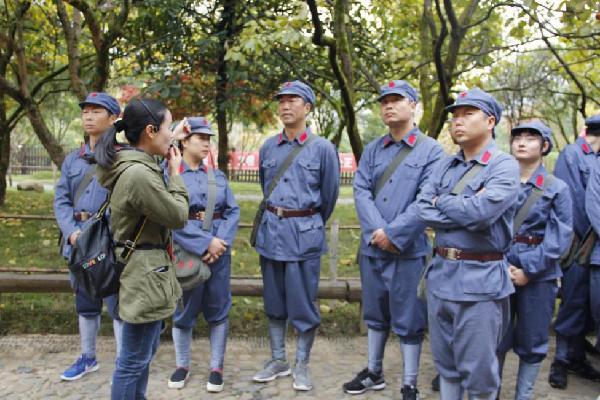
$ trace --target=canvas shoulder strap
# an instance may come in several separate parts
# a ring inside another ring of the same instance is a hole
[[[283,175],[291,165],[292,163],[299,153],[311,143],[315,137],[314,135],[310,135],[308,139],[304,143],[302,146],[297,146],[292,149],[286,158],[277,172],[275,176],[271,181],[265,193],[263,201],[266,201],[272,193]]]
[[[215,174],[213,169],[207,166],[208,186],[207,200],[207,204],[205,208],[205,214],[202,226],[203,231],[210,231],[212,228],[212,224],[216,203],[216,197],[217,193],[216,182]]]
[[[513,224],[513,232],[515,236],[527,217],[533,206],[542,196],[545,190],[554,182],[555,178],[552,174],[548,174],[541,188],[533,187],[530,193],[522,207],[520,208],[515,217]]]
[[[92,164],[87,170],[81,181],[78,186],[74,196],[73,203],[74,207],[78,202],[85,189],[87,188],[93,179],[96,173],[96,164]]]
[[[456,184],[453,188],[450,193],[455,195],[462,194],[466,187],[474,178],[486,165],[481,164],[479,163],[475,163],[461,178]],[[489,159],[488,164],[494,158],[498,151],[492,151]]]
[[[376,183],[373,193],[373,197],[376,198],[378,194],[383,188],[388,181],[390,177],[394,174],[398,167],[405,159],[409,155],[413,148],[417,146],[422,139],[424,135],[418,135],[415,143],[413,147],[405,145],[401,149],[398,153],[386,168],[383,173],[379,178]]]

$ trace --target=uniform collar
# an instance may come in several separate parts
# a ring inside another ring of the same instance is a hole
[[[308,139],[312,133],[311,133],[309,128],[307,127],[305,131],[295,137],[293,141],[296,141],[298,144],[303,145]],[[289,142],[289,140],[287,136],[284,131],[283,129],[279,134],[278,139],[278,145],[280,145],[283,143]]]
[[[389,132],[384,138],[382,143],[384,148],[388,147],[391,144],[399,144],[402,142],[408,146],[412,148],[416,143],[417,138],[419,134],[421,134],[419,129],[415,125],[400,141],[396,142]]]
[[[89,143],[82,143],[82,144],[79,151],[79,157],[88,156],[93,154],[93,153],[90,148]]]
[[[193,171],[186,162],[182,160],[180,165],[179,172],[181,174],[187,171]],[[200,170],[206,172],[207,172],[207,168],[206,165],[202,162],[199,167],[198,170]]]
[[[488,165],[497,146],[494,139],[491,139],[489,143],[482,149],[478,156],[471,160],[476,162],[482,165]],[[465,161],[463,150],[461,149],[455,154],[454,158],[459,160],[463,162]]]
[[[593,150],[591,146],[586,140],[584,137],[578,137],[576,140],[576,142],[580,148],[584,153],[585,154],[589,154],[593,153]]]
[[[542,189],[547,176],[547,171],[543,165],[539,165],[538,167],[531,176],[527,183],[540,189]]]

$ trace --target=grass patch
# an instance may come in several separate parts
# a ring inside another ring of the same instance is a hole
[[[22,294],[0,294],[0,334],[49,333],[72,334],[77,332],[77,320],[74,309],[73,294]],[[58,253],[57,242],[58,229],[54,221],[32,221],[0,219],[0,268],[66,268],[66,263]],[[234,336],[259,336],[265,334],[266,322],[261,298],[235,297],[230,316],[231,331]],[[337,301],[323,301],[321,334],[332,336],[358,333],[359,314],[358,305]],[[6,203],[0,210],[1,214],[20,214],[53,215],[53,193],[21,192],[9,189]],[[249,244],[250,228],[240,228],[232,249],[232,275],[261,277],[257,252]],[[339,230],[339,258],[337,266],[339,277],[359,277],[358,267],[353,263],[359,238],[359,230]],[[354,205],[337,205],[331,220],[338,218],[341,225],[358,225]],[[241,201],[241,223],[251,223],[258,205],[257,201]],[[330,275],[328,254],[322,257],[321,277],[327,279]],[[104,316],[100,334],[112,335],[112,327],[109,316]],[[197,335],[205,335],[207,331],[206,323],[199,322]],[[257,185],[234,183],[240,185],[239,190]]]
[[[73,294],[30,294],[0,294],[0,335],[17,334],[76,334],[78,330],[78,321],[75,311]],[[262,299],[256,298],[234,297],[232,307],[229,318],[231,335],[237,337],[250,337],[263,336],[267,334],[266,329],[267,322],[263,310]],[[358,327],[360,317],[358,304],[332,300],[322,302],[322,324],[320,328],[320,335],[333,337],[342,335],[346,336],[359,334]],[[112,321],[105,310],[101,320],[100,335],[112,336]],[[206,337],[208,333],[208,326],[201,316],[193,335],[197,337]],[[172,327],[172,321],[168,318],[167,325]],[[165,335],[170,337],[170,328]]]

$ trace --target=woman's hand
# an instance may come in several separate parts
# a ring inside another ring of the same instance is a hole
[[[168,168],[170,176],[174,176],[179,175],[179,171],[182,160],[182,156],[180,150],[175,146],[170,146],[168,154]]]
[[[190,126],[187,120],[187,118],[184,118],[184,119],[180,121],[174,129],[173,132],[173,138],[176,140],[180,140],[185,139],[185,137],[189,134],[190,130]]]

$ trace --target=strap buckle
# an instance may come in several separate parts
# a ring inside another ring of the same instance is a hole
[[[446,258],[449,260],[453,261],[457,261],[460,259],[460,255],[462,252],[462,250],[455,248],[447,248],[446,251],[447,251]]]
[[[130,240],[125,240],[127,241],[122,242],[123,247],[131,252],[132,252],[135,250],[136,246],[135,242],[134,242]]]
[[[280,217],[280,218],[284,216],[284,208],[280,207],[275,207],[276,212],[276,216]]]
[[[196,219],[200,220],[204,220],[205,218],[206,212],[204,211],[198,211],[196,214]]]

